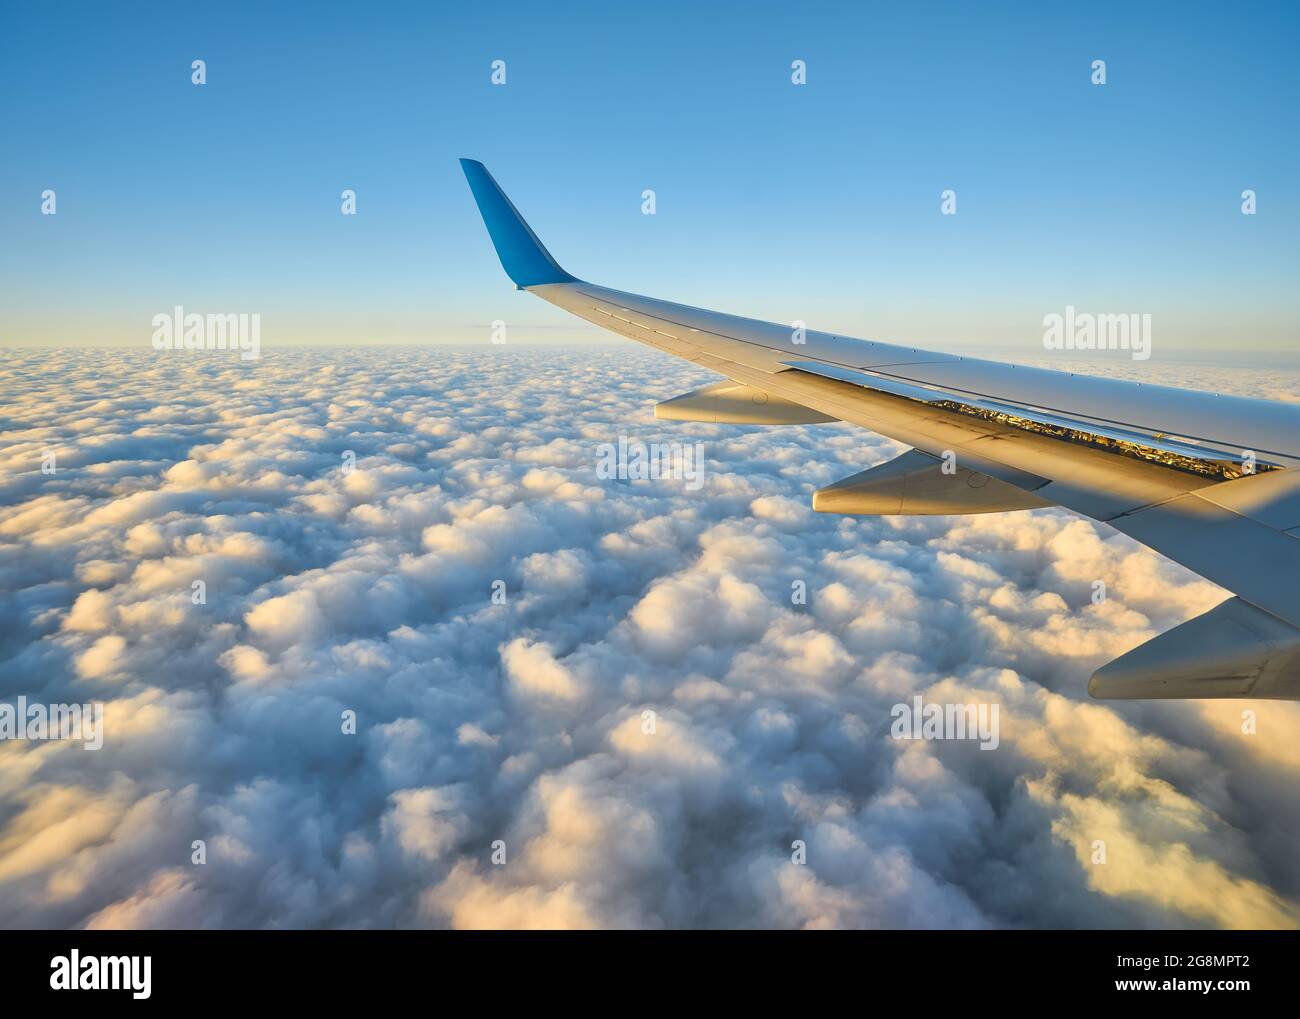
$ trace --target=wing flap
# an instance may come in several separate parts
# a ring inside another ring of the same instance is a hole
[[[1217,505],[1197,492],[1112,518],[1108,522],[1117,529],[1231,591],[1282,620],[1300,627],[1300,600],[1296,596],[1296,578],[1300,576],[1300,539]]]
[[[985,397],[932,385],[904,382],[884,374],[808,361],[785,361],[788,367],[907,399],[1072,442],[1093,445],[1107,452],[1223,480],[1241,477],[1249,471],[1275,470],[1279,465],[1252,455],[1251,451],[1203,445],[1155,433],[1080,417],[1074,418],[1057,411]]]

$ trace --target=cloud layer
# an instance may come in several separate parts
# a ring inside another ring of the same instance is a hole
[[[963,518],[863,519],[812,514],[811,490],[900,452],[893,442],[843,425],[765,429],[656,422],[651,405],[715,377],[648,351],[623,349],[268,351],[257,364],[204,355],[93,351],[11,353],[0,370],[5,403],[0,461],[0,698],[105,703],[104,749],[92,752],[70,742],[0,742],[0,926],[102,927],[697,927],[1295,926],[1300,920],[1298,707],[1237,702],[1094,704],[1083,689],[1094,667],[1222,599],[1224,592],[1103,526],[1054,510]],[[1001,745],[891,739],[891,707],[914,697],[1000,704]],[[698,492],[679,482],[601,480],[595,447],[623,435],[635,442],[704,442],[708,471]],[[1260,379],[1181,367],[1164,381],[1253,393]],[[1272,395],[1295,398],[1296,379],[1271,375]],[[1258,712],[1258,734],[1241,734],[1242,708]],[[1093,605],[1093,581],[1105,580],[1109,598]]]

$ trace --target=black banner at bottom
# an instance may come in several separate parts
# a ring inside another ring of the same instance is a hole
[[[1297,989],[1294,934],[1262,932],[975,931],[482,933],[426,931],[208,932],[15,932],[0,936],[0,969],[8,1001],[66,1005],[94,1009],[112,1003],[141,1008],[279,1002],[337,1008],[418,993],[429,1005],[431,987],[463,1007],[482,994],[484,1004],[504,1008],[516,994],[529,1009],[561,988],[566,1005],[579,1003],[589,992],[593,1004],[614,1004],[606,995],[623,982],[630,998],[651,1001],[669,985],[680,1005],[682,997],[734,1003],[757,997],[768,1006],[849,990],[858,1002],[899,996],[920,1002],[1045,1003],[1164,998],[1181,1006],[1196,998],[1221,1007],[1292,999]]]

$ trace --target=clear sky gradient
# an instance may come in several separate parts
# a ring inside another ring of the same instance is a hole
[[[518,340],[597,340],[605,335],[513,290],[495,259],[455,159],[483,159],[564,267],[598,283],[726,311],[945,349],[1001,344],[1041,353],[1042,317],[1069,304],[1093,312],[1151,312],[1156,349],[1291,350],[1300,336],[1298,4],[820,4],[812,3],[302,4],[4,3],[0,8],[0,344],[149,344],[152,316],[179,303],[192,312],[261,312],[263,344],[487,342],[489,322],[504,318]],[[342,189],[356,189],[359,215],[340,215]],[[940,191],[957,191],[958,215],[940,215]],[[791,60],[807,61],[808,85],[790,84]],[[1240,214],[1244,188],[1258,191],[1258,215]],[[57,216],[40,215],[43,189],[57,191]],[[191,85],[191,60],[207,61],[208,84]],[[1108,84],[1090,84],[1092,60],[1106,60]],[[492,60],[506,60],[507,85],[490,84]],[[641,192],[657,191],[657,215],[641,214]]]

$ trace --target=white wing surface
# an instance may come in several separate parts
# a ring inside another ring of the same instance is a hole
[[[814,508],[825,513],[995,513],[1057,504],[1110,525],[1233,592],[1237,596],[1128,653],[1094,673],[1088,690],[1101,698],[1232,697],[1300,699],[1300,408],[1277,403],[1038,369],[903,347],[733,316],[600,287],[575,278],[559,267],[481,163],[461,161],[503,267],[519,288],[616,333],[709,368],[727,380],[659,405],[663,418],[777,425],[842,419],[910,445],[914,451],[815,493]]]

